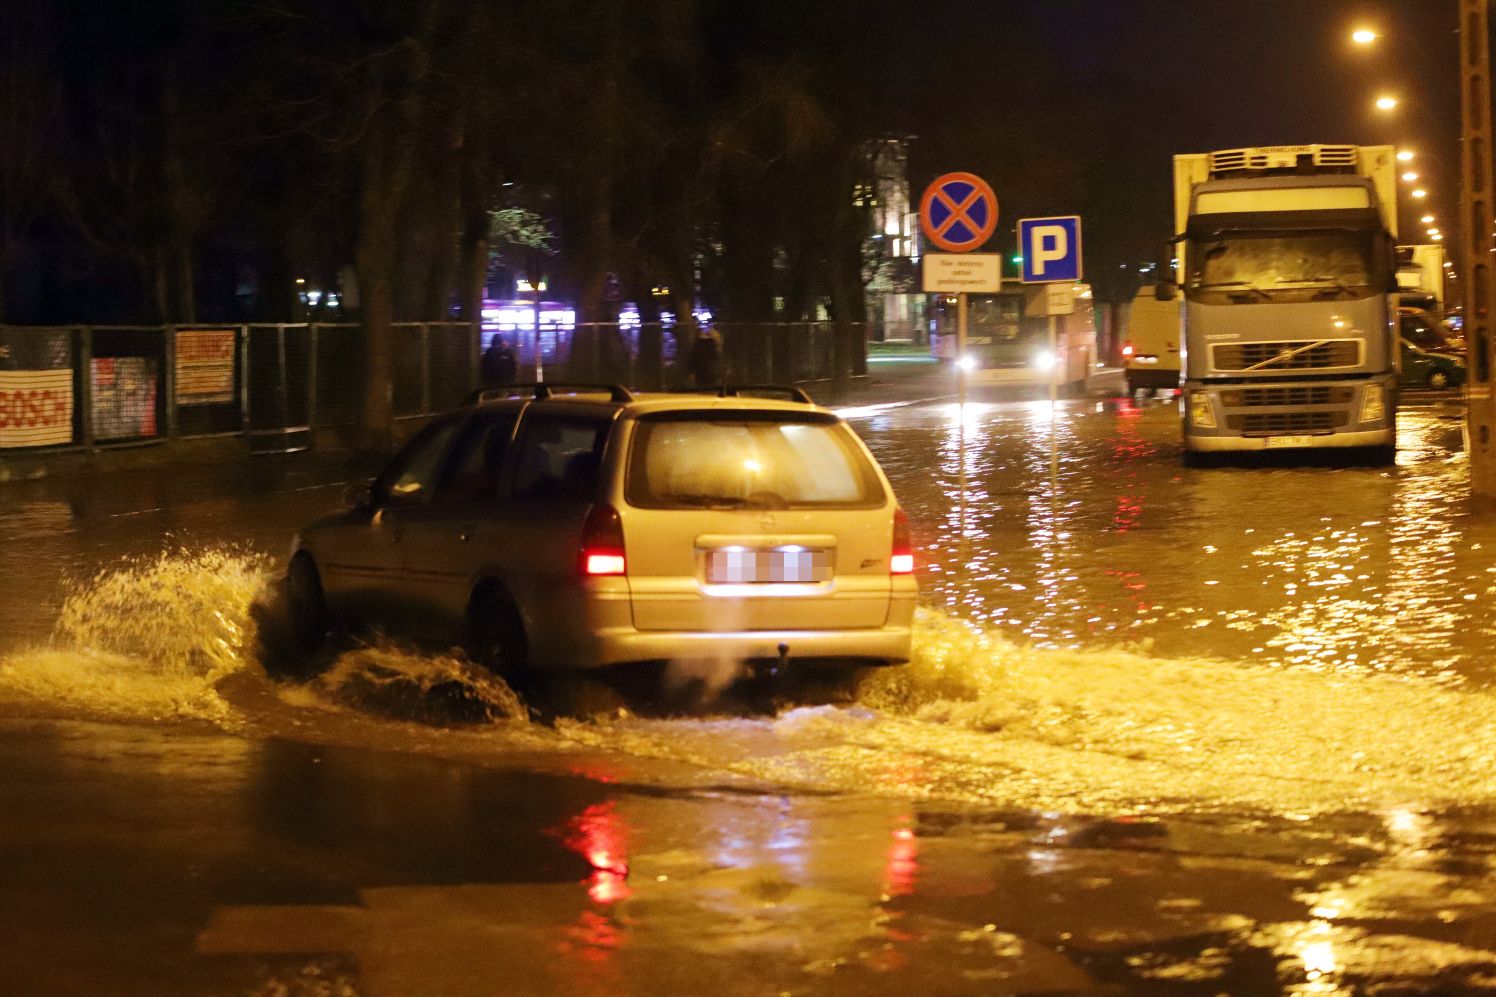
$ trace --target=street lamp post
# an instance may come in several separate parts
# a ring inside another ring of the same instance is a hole
[[[1491,379],[1492,355],[1490,308],[1496,297],[1496,267],[1492,263],[1492,223],[1491,112],[1490,60],[1488,48],[1488,0],[1460,0],[1463,207],[1466,214],[1460,233],[1465,266],[1464,319],[1471,366],[1467,392],[1467,448],[1473,494],[1484,499],[1496,498],[1496,404],[1493,400]]]

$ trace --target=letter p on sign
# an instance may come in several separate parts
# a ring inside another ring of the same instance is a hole
[[[1056,225],[1043,225],[1035,227],[1032,231],[1033,242],[1032,253],[1034,264],[1034,273],[1039,276],[1045,275],[1048,265],[1057,261],[1062,261],[1067,258],[1069,247],[1069,237],[1066,228]]]
[[[1080,281],[1082,272],[1081,255],[1081,229],[1079,215],[1061,217],[1019,220],[1020,245],[1023,259],[1022,281],[1026,283]]]

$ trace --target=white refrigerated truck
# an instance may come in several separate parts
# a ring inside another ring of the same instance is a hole
[[[1177,271],[1162,260],[1158,297],[1164,301],[1183,291],[1183,443],[1186,457],[1217,452],[1340,447],[1367,448],[1378,460],[1390,461],[1394,453],[1397,397],[1395,155],[1391,146],[1302,145],[1236,149],[1173,157]]]

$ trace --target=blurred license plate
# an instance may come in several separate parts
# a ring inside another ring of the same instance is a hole
[[[1312,437],[1304,435],[1286,436],[1266,437],[1265,448],[1294,448],[1311,446]]]
[[[730,548],[712,550],[707,553],[706,572],[707,582],[715,584],[770,583],[814,583],[827,580],[831,574],[831,559],[827,550],[796,547],[768,549]]]

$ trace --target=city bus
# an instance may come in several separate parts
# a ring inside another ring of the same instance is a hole
[[[1082,394],[1097,357],[1096,328],[1092,291],[1087,284],[1075,284],[1075,313],[1056,317],[1056,346],[1051,352],[1047,318],[1025,314],[1025,287],[1020,281],[1005,280],[1000,294],[968,294],[967,348],[964,357],[957,357],[957,295],[932,294],[929,323],[932,355],[944,362],[960,363],[965,367],[969,387],[1047,388],[1054,372],[1062,394]]]

